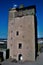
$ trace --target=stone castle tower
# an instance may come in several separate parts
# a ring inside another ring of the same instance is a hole
[[[8,29],[8,39],[7,48],[9,48],[10,52],[10,57],[16,59],[18,61],[35,61],[35,53],[36,55],[35,51],[36,53],[35,46],[35,23],[36,11],[35,6],[29,6],[31,7],[18,8],[14,9],[16,8],[11,8],[13,9],[9,10],[9,16]]]

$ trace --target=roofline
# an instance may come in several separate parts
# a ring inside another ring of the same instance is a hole
[[[22,8],[17,8],[20,10],[31,9],[33,8],[36,9],[35,5],[31,6],[30,6]]]
[[[9,11],[12,10],[17,10],[17,11],[21,10],[30,9],[34,8],[36,13],[36,7],[37,6],[33,5],[31,6],[30,6],[22,8],[15,8],[17,9],[13,8],[9,9]]]

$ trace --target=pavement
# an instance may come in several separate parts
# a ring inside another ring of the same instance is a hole
[[[36,60],[37,61],[31,62],[32,61],[28,62],[22,62],[20,63],[21,62],[14,63],[16,62],[11,62],[11,59],[8,59],[2,62],[2,65],[43,65],[43,53],[40,53]]]

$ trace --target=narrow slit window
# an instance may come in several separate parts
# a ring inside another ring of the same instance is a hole
[[[16,33],[17,37],[19,35],[19,31],[17,31]]]

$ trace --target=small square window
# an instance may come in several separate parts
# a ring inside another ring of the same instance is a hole
[[[14,37],[11,37],[11,41],[13,38]]]
[[[19,26],[22,27],[22,25]]]
[[[22,47],[22,44],[20,42],[19,44],[19,49],[23,48]]]
[[[11,25],[15,24],[13,23],[12,21]]]
[[[11,29],[11,34],[13,32]]]

